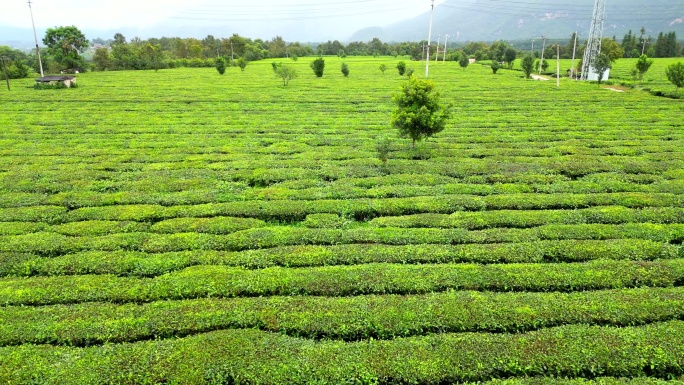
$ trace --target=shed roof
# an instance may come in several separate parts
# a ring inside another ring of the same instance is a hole
[[[75,78],[75,76],[47,76],[36,79],[36,82],[43,82],[60,81],[71,80]]]

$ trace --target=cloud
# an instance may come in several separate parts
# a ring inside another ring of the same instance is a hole
[[[186,0],[127,0],[109,0],[73,1],[69,2],[37,0],[32,2],[33,15],[37,28],[44,28],[62,25],[75,25],[80,28],[91,28],[106,29],[122,27],[144,27],[153,25],[189,8],[193,5]],[[0,15],[0,24],[19,27],[31,27],[30,13],[27,3],[23,0],[11,0],[9,4],[3,5],[3,11]]]

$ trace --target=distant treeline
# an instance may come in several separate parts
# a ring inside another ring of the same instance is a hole
[[[415,60],[420,60],[426,56],[427,41],[413,42],[387,43],[375,38],[368,42],[352,42],[344,44],[337,40],[320,43],[287,42],[279,36],[267,41],[260,39],[252,39],[235,34],[228,38],[216,38],[210,35],[203,39],[171,37],[153,38],[145,40],[135,37],[129,40],[118,32],[112,39],[95,38],[90,43],[90,49],[75,56],[81,60],[78,66],[78,70],[138,70],[183,67],[214,67],[216,57],[222,57],[232,64],[239,58],[250,61],[272,58],[291,58],[296,61],[299,57],[319,55],[356,56],[408,56]],[[646,35],[643,27],[639,34],[628,32],[621,41],[605,37],[603,50],[614,59],[622,57],[638,57],[643,54],[652,57],[671,57],[684,56],[684,52],[675,32],[661,33],[655,38]],[[502,59],[505,49],[514,49],[519,57],[531,48],[532,41],[520,41],[506,42],[502,41],[490,43],[481,42],[455,43],[449,44],[445,60],[456,61],[465,55],[481,60],[494,60],[507,61]],[[21,78],[29,76],[32,71],[38,72],[38,62],[35,54],[0,46],[0,55],[4,56],[10,78]],[[576,57],[581,57],[584,50],[584,42],[578,37],[576,48],[574,34],[567,40],[547,40],[545,47],[541,41],[536,41],[534,56],[540,57],[543,46],[545,59],[555,57],[559,45],[561,58],[571,58],[574,50]],[[46,73],[57,73],[68,68],[46,49],[40,51]],[[431,57],[435,57],[437,46],[434,42],[430,45]],[[443,57],[444,46],[440,45],[439,56]]]

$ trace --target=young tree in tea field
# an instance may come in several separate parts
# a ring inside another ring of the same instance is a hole
[[[280,77],[283,81],[283,86],[287,86],[289,83],[289,81],[298,77],[298,75],[295,69],[290,67],[286,65],[277,65],[275,69],[276,76]]]
[[[644,75],[649,69],[653,63],[653,60],[649,60],[647,55],[641,55],[638,60],[635,66],[635,67],[637,71],[639,80],[642,80]]]
[[[396,67],[400,76],[402,76],[404,75],[406,70],[406,66],[405,62],[401,61],[399,62],[398,62]]]
[[[435,82],[424,80],[411,76],[409,81],[401,86],[401,91],[392,97],[398,107],[391,113],[391,124],[398,129],[400,137],[410,137],[414,148],[416,142],[429,137],[442,131],[451,115],[450,110],[451,106],[442,104],[439,93],[435,88]]]
[[[324,73],[325,64],[325,60],[321,57],[318,58],[311,62],[310,66],[314,72],[317,77],[322,77]]]
[[[504,54],[504,61],[506,62],[509,69],[512,69],[514,62],[515,61],[517,56],[517,52],[514,48],[510,47],[509,47],[505,49]]]
[[[464,54],[463,53],[460,57],[458,62],[460,67],[464,70],[467,68],[470,62],[468,55]]]
[[[350,72],[348,65],[346,63],[342,63],[341,66],[341,71],[344,76],[344,77],[348,77],[348,76]]]
[[[534,67],[538,69],[541,72],[546,72],[549,66],[549,64],[548,60],[544,59],[543,60],[539,59],[535,61],[535,63]]]
[[[674,84],[676,88],[675,95],[679,94],[678,93],[678,89],[684,86],[684,63],[678,62],[669,65],[666,69],[666,75],[669,81]]]
[[[384,74],[387,69],[387,68],[386,64],[381,64],[379,67],[380,71]]]
[[[530,78],[531,75],[534,69],[534,64],[535,60],[532,54],[526,54],[521,61],[521,67],[523,71],[525,74],[526,78]]]
[[[600,54],[596,59],[594,63],[594,69],[598,77],[598,84],[600,85],[604,76],[605,72],[611,67],[611,60],[609,56],[605,54]]]
[[[502,66],[499,62],[495,61],[493,61],[490,66],[494,75],[495,74],[499,71],[498,70],[502,68]]]
[[[243,73],[248,63],[246,59],[243,57],[241,57],[236,60],[237,67],[238,66],[241,70]]]
[[[226,69],[226,62],[225,58],[221,57],[220,57],[216,59],[215,64],[217,71],[222,75],[225,73]]]

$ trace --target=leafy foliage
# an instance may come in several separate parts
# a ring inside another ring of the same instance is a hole
[[[349,67],[346,63],[342,63],[341,66],[341,71],[344,77],[348,77],[348,76],[350,72]]]
[[[642,80],[645,73],[649,70],[653,63],[653,60],[649,60],[647,55],[641,55],[635,65],[635,67],[638,73],[638,80]]]
[[[319,78],[323,76],[325,67],[325,61],[321,56],[310,63],[310,66],[314,72],[315,75]]]
[[[43,42],[48,48],[48,53],[59,63],[66,69],[83,67],[83,59],[79,53],[88,47],[88,41],[83,33],[79,29],[74,26],[47,28]]]
[[[604,54],[600,54],[595,60],[594,65],[594,69],[598,77],[598,84],[600,85],[604,76],[606,71],[611,67],[611,60],[609,56]]]
[[[450,115],[450,106],[441,104],[440,94],[435,88],[435,84],[428,80],[422,80],[415,77],[409,77],[408,82],[402,85],[401,92],[393,96],[393,99],[397,105],[396,110],[392,112],[391,122],[393,126],[398,129],[400,137],[407,137],[411,139],[414,146],[416,142],[430,137],[443,130]]]
[[[279,65],[275,70],[276,76],[280,77],[283,81],[283,86],[287,86],[290,80],[296,79],[298,76],[296,69],[287,65]]]
[[[666,75],[669,81],[674,85],[675,85],[676,89],[675,93],[677,93],[679,88],[684,87],[684,63],[678,62],[669,65],[666,69]]]
[[[459,66],[463,69],[467,68],[470,62],[470,60],[468,56],[466,55],[461,55],[459,59]]]
[[[402,76],[405,74],[406,70],[406,63],[402,61],[401,61],[397,63],[396,67],[400,76]]]
[[[521,66],[522,70],[525,75],[526,78],[530,78],[531,75],[534,70],[535,59],[534,58],[531,54],[526,54],[521,61]]]
[[[216,68],[219,74],[222,75],[225,73],[226,69],[226,62],[225,58],[221,57],[218,57],[215,63],[216,67]]]
[[[248,63],[246,59],[243,57],[241,57],[236,60],[237,67],[238,66],[241,70],[243,73]]]

